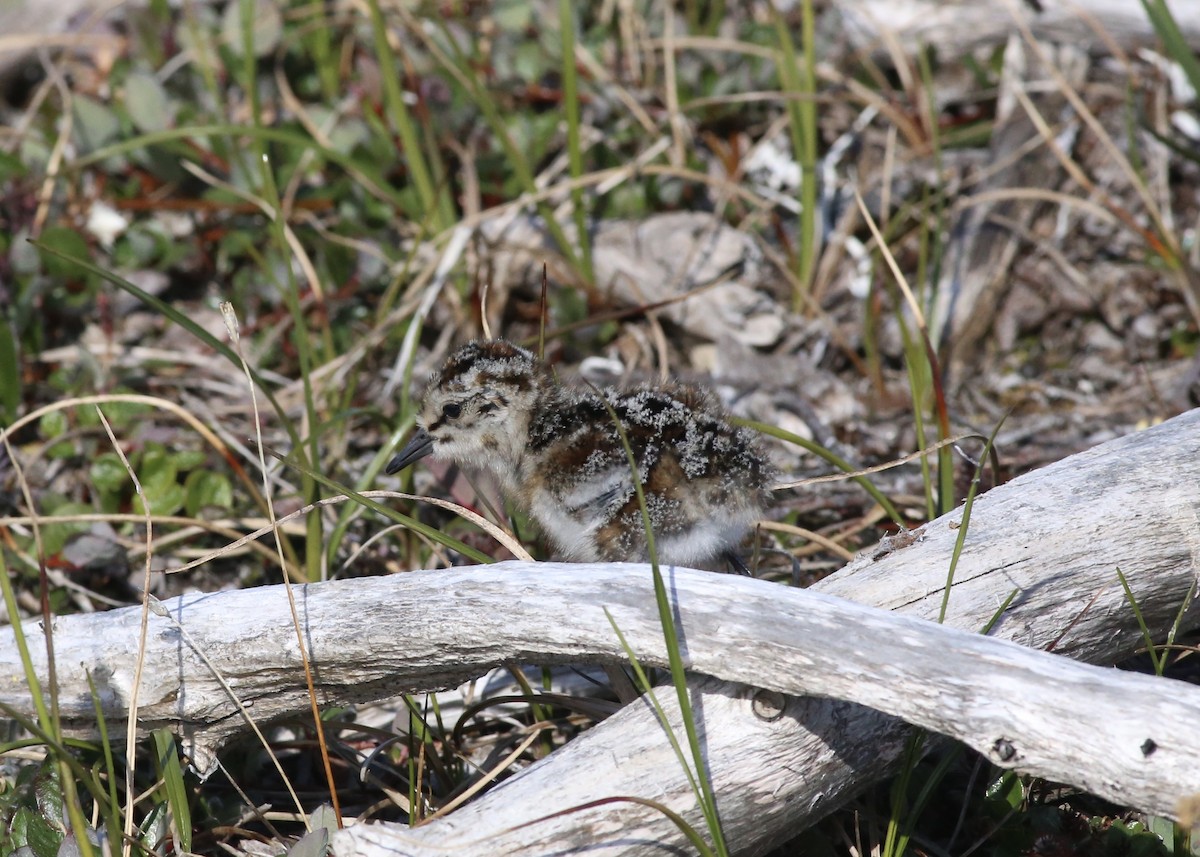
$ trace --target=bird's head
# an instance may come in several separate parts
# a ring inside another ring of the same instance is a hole
[[[454,352],[430,381],[423,398],[416,433],[388,464],[386,472],[392,475],[429,454],[464,466],[491,471],[506,482],[511,480],[525,448],[530,417],[540,394],[551,380],[548,368],[530,352],[504,340],[472,341]]]

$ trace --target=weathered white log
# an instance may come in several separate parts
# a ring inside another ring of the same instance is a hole
[[[1092,666],[1009,643],[824,597],[764,601],[739,588],[726,603],[697,597],[689,581],[678,605],[694,669],[720,675],[726,666],[755,685],[793,693],[804,691],[856,701],[966,742],[994,763],[1067,783],[1154,814],[1175,817],[1183,800],[1200,792],[1200,687]],[[457,849],[470,853],[554,853],[568,843],[587,843],[588,854],[650,853],[664,833],[653,812],[639,813],[624,805],[606,805],[556,819],[551,814],[618,794],[651,797],[684,815],[694,814],[694,798],[685,788],[663,792],[664,772],[680,767],[647,705],[634,720],[614,718],[552,757],[554,761],[514,778],[477,805],[430,826],[414,830],[394,825],[355,827],[335,840],[338,855],[435,854]],[[829,801],[828,788],[842,795],[847,782],[837,774],[848,763],[876,772],[901,749],[906,730],[891,728],[864,709],[708,681],[698,683],[694,705],[703,727],[706,761],[732,842],[760,850],[790,825],[764,826],[764,805],[788,807],[792,800]],[[654,647],[644,653],[650,661],[662,657]],[[671,730],[682,736],[677,716]],[[745,638],[749,626],[758,638]]]
[[[1193,411],[1154,429],[1108,443],[990,491],[975,505],[965,550],[951,588],[948,622],[967,628],[982,628],[1012,591],[1018,595],[992,633],[1087,660],[1107,662],[1131,650],[1139,635],[1114,570],[1124,572],[1154,634],[1169,627],[1200,575],[1200,411]],[[656,854],[683,843],[670,824],[650,811],[628,805],[608,805],[516,828],[604,793],[650,795],[699,824],[691,793],[651,712],[631,705],[584,736],[448,818],[415,830],[380,825],[352,828],[334,838],[337,855],[440,854],[457,847],[465,853],[576,853],[563,845],[588,843],[587,854]],[[784,717],[770,723],[754,715],[746,689],[701,683],[693,697],[704,722],[706,759],[718,795],[726,834],[737,853],[759,853],[797,832],[888,771],[901,752],[908,733],[903,724],[863,707],[825,700],[787,698]],[[937,618],[955,536],[955,515],[926,526],[922,542],[874,562],[866,556],[814,588],[915,615]],[[1123,699],[1123,711],[1145,724],[1159,723],[1159,711]],[[1090,760],[1113,752],[1113,744],[1098,735],[1081,753]],[[992,695],[984,684],[980,699],[1021,700],[1025,683]],[[1055,725],[1054,710],[1032,703],[1025,713]],[[1194,628],[1200,619],[1195,601],[1180,620],[1181,627]],[[947,671],[939,681],[969,681],[971,674]],[[1137,780],[1138,759],[1115,784]],[[1191,773],[1190,792],[1200,791],[1200,777]],[[659,694],[670,711],[676,710],[670,694]],[[860,678],[872,684],[882,665]],[[836,632],[856,639],[856,628]]]
[[[1040,0],[1035,4],[1019,0],[1000,2],[993,0],[837,0],[832,10],[840,25],[856,48],[883,55],[892,41],[910,55],[925,46],[936,46],[940,59],[947,61],[982,46],[1002,44],[1020,21],[1039,39],[1070,44],[1098,53],[1109,53],[1110,43],[1129,49],[1137,45],[1158,43],[1157,36],[1141,3],[1124,0]],[[1169,6],[1186,40],[1194,46],[1200,45],[1200,0],[1173,0]]]
[[[973,630],[982,626],[1012,589],[1019,593],[994,633],[1087,659],[1105,661],[1131,650],[1139,637],[1113,568],[1123,569],[1153,630],[1167,628],[1197,577],[1200,530],[1200,412],[1194,411],[1162,426],[1121,439],[995,489],[977,502],[950,600],[950,622]],[[1042,673],[1001,671],[1008,683],[993,700],[977,662],[947,670],[952,653],[1000,643],[960,634],[951,650],[937,649],[938,679],[914,679],[923,647],[910,621],[899,636],[862,608],[758,581],[679,570],[670,577],[690,664],[696,671],[790,693],[839,695],[897,713],[1010,759],[998,759],[1171,815],[1171,797],[1137,776],[1140,769],[1169,792],[1180,787],[1173,765],[1196,754],[1170,731],[1194,691],[1165,682],[1106,673],[1105,678],[1171,689],[1151,713],[1162,732],[1115,717],[1099,748],[1112,758],[1077,771],[1055,756],[1054,741],[1077,753],[1079,745],[1022,720],[1006,704],[1041,714],[1054,729],[1074,719],[1043,703],[1025,705]],[[647,663],[663,663],[662,647],[645,568],[509,564],[500,567],[423,573],[309,586],[298,592],[306,636],[327,702],[364,701],[403,691],[444,686],[502,661],[615,662],[622,656],[601,609],[607,607]],[[732,840],[754,850],[787,834],[884,772],[906,734],[897,723],[858,706],[812,700],[784,700],[785,715],[769,722],[753,715],[744,690],[718,687],[698,696],[707,750]],[[684,809],[692,802],[680,770],[662,750],[661,732],[643,708],[631,707],[452,818],[417,831],[384,827],[351,831],[337,839],[342,853],[370,853],[369,840],[389,836],[443,846],[463,828],[508,852],[538,853],[538,844],[614,841],[614,853],[638,853],[652,841],[673,842],[673,828],[638,805],[593,810],[514,832],[513,824],[584,802],[564,784],[586,787],[586,795],[637,794]],[[142,726],[173,725],[185,734],[201,764],[224,737],[240,729],[237,714],[192,647],[201,648],[258,718],[305,709],[295,643],[281,589],[260,590],[190,596],[165,603],[177,622],[152,616]],[[92,706],[76,664],[91,669],[105,697],[111,732],[123,713],[136,648],[136,610],[57,619],[55,630],[64,717],[86,728]],[[865,558],[821,587],[928,617],[937,609],[956,532],[952,515],[928,525],[919,543],[876,561]],[[12,647],[0,644],[0,700],[28,708]],[[1133,717],[1148,716],[1141,687],[1120,705]],[[1014,651],[1072,669],[1087,669],[1008,646],[997,667]],[[35,623],[29,623],[35,657],[43,650]],[[576,768],[583,758],[601,763],[601,770]],[[1196,625],[1196,608],[1184,615],[1183,627]]]

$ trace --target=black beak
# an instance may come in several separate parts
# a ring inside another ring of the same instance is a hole
[[[389,475],[396,473],[428,455],[433,451],[433,438],[421,427],[416,432],[385,468],[385,473]]]

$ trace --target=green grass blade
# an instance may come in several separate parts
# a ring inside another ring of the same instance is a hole
[[[120,841],[121,827],[119,820],[121,813],[120,796],[117,783],[118,779],[112,745],[108,732],[106,719],[92,672],[88,670],[86,675],[96,717],[97,730],[104,761],[104,768],[108,785],[107,796],[107,803],[99,796],[103,793],[98,780],[94,792],[97,805],[102,808],[111,843]]]
[[[22,398],[21,371],[21,364],[18,358],[20,352],[18,335],[15,321],[7,322],[0,318],[0,424],[7,425],[16,419]]]
[[[1195,92],[1200,93],[1200,62],[1179,27],[1165,0],[1142,0],[1142,4],[1152,25],[1162,42],[1169,57],[1180,65]]]
[[[242,365],[241,360],[230,346],[214,336],[183,312],[130,282],[84,259],[66,254],[39,241],[31,239],[30,243],[41,251],[71,262],[82,270],[99,277],[128,292],[178,325],[240,369]],[[300,446],[300,439],[286,413],[263,378],[252,367],[248,367],[255,384],[268,400],[294,445]]]
[[[916,796],[906,811],[905,818],[896,842],[897,854],[903,854],[907,849],[918,820],[931,801],[936,797],[935,793],[953,767],[963,755],[964,749],[961,745],[955,745],[941,755],[933,769],[922,782]],[[915,766],[919,758],[913,760]]]
[[[796,445],[814,454],[844,472],[851,473],[858,469],[834,453],[819,444],[794,434],[762,422],[739,418],[732,418],[733,423]],[[893,522],[902,525],[903,519],[899,512],[887,497],[865,476],[855,476],[851,479],[863,488],[883,509]]]
[[[30,242],[40,250],[71,262],[83,270],[102,278],[128,292],[178,325],[240,369],[243,364],[236,352],[227,344],[210,333],[177,308],[148,293],[126,280],[86,260],[63,253],[38,241]],[[254,369],[247,364],[246,370],[272,407],[293,445],[302,455],[306,454],[300,438],[293,424],[265,381]],[[295,562],[294,549],[286,539],[283,543],[288,559]]]
[[[439,531],[373,500],[316,471],[303,462],[282,454],[267,447],[266,451],[286,465],[294,468],[327,488],[352,498],[357,502],[387,518],[444,546],[482,563],[488,564],[495,561],[481,552]]]
[[[648,676],[632,648],[606,606],[604,612],[629,660],[639,686],[654,709],[657,717],[694,794],[699,796],[703,793],[694,770],[669,724],[667,716],[656,696]],[[680,816],[673,816],[673,820],[702,856],[714,855],[712,850]],[[704,776],[702,768],[699,777]]]
[[[522,192],[532,196],[538,192],[531,163],[513,138],[494,98],[484,89],[470,69],[468,61],[459,48],[456,37],[448,31],[446,21],[439,19],[437,23],[452,54],[447,53],[430,38],[424,42],[446,70],[450,73],[480,110],[495,140],[502,149]],[[583,271],[573,244],[568,239],[550,206],[545,201],[539,201],[534,206],[568,266],[582,277]]]
[[[962,516],[957,531],[955,544],[947,573],[947,577],[937,619],[939,623],[944,622],[948,607],[950,594],[957,566],[964,546],[974,502],[979,486],[983,469],[991,454],[996,436],[1004,422],[1002,418],[997,424],[988,438],[976,469],[963,506]]]
[[[911,829],[915,814],[908,801],[908,793],[910,782],[923,753],[926,734],[923,729],[914,728],[906,745],[904,760],[901,771],[893,781],[890,792],[890,810],[882,852],[882,857],[901,857],[905,852],[909,838],[907,831]]]
[[[929,369],[920,347],[915,341],[904,313],[903,304],[898,302],[893,310],[901,336],[905,367],[908,379],[915,436],[917,447],[923,449],[930,445],[926,422],[924,407],[930,387]],[[937,517],[940,507],[932,468],[926,456],[921,456],[920,463],[926,506],[926,517],[931,520]]]
[[[167,803],[183,852],[190,852],[192,841],[192,822],[189,802],[173,734],[167,729],[158,729],[152,733],[157,765],[161,775]]]
[[[8,570],[4,551],[0,551],[0,587],[15,642],[22,665],[25,681],[33,703],[42,732],[48,736],[56,735],[55,725],[43,695],[41,685],[32,663],[27,641],[20,618],[21,614],[18,608],[13,587],[13,577]]]
[[[804,310],[812,283],[818,245],[817,194],[817,145],[815,47],[814,33],[815,19],[812,0],[801,0],[803,58],[799,57],[783,14],[772,4],[772,12],[778,45],[777,65],[781,88],[786,99],[790,134],[794,153],[801,170],[799,240],[795,272],[798,286],[792,301],[793,312]]]
[[[415,414],[411,414],[398,425],[355,481],[355,489],[365,489],[374,482],[386,464],[394,454],[394,450],[401,439],[409,433],[415,423]],[[325,545],[327,568],[334,568],[338,548],[343,542],[350,526],[360,511],[352,504],[348,504],[338,510],[336,522],[331,529]]]
[[[85,832],[90,828],[82,814],[75,785],[82,782],[88,789],[103,815],[110,830],[118,827],[107,811],[104,788],[79,761],[72,748],[94,751],[95,747],[89,743],[75,739],[58,740],[50,733],[9,705],[0,701],[0,713],[36,737],[36,741],[22,741],[0,744],[0,757],[11,750],[40,745],[45,747],[48,759],[60,778],[63,803],[78,838],[81,857],[92,857],[94,852]]]
[[[615,410],[601,392],[593,387],[614,424],[625,452],[646,535],[656,601],[673,684],[675,688],[694,768],[695,778],[693,785],[698,782],[700,789],[697,796],[719,856],[728,857],[728,850],[721,827],[715,794],[708,776],[690,701],[685,667],[671,603],[658,562],[653,530],[635,457],[626,432]],[[664,728],[669,730],[664,720]]]
[[[292,319],[291,338],[297,353],[307,426],[314,427],[320,423],[311,380],[312,370],[316,360],[312,349],[306,315],[300,303],[294,265],[287,264],[283,266],[286,279],[279,292]],[[293,253],[286,236],[282,204],[272,165],[261,136],[251,137],[252,154],[259,177],[259,194],[272,214],[268,220],[268,231],[280,259],[289,259]],[[242,86],[251,101],[250,115],[255,128],[264,128],[257,83],[257,55],[254,47],[255,3],[251,0],[240,0],[240,17],[243,47]],[[318,580],[322,578],[323,526],[319,516],[313,514],[306,519],[305,555],[307,580]],[[308,505],[317,502],[321,496],[315,481],[305,478],[301,486],[301,494]],[[308,460],[315,462],[320,460],[319,436],[311,429],[308,438]],[[327,355],[335,353],[327,321],[322,330]],[[319,313],[318,317],[328,319],[327,313]],[[271,266],[263,264],[264,272]]]
[[[566,116],[569,168],[572,179],[579,179],[583,173],[580,125],[580,107],[575,52],[576,34],[572,0],[559,0],[559,22],[562,44],[562,73],[563,99]],[[594,281],[594,273],[584,200],[583,187],[577,184],[571,188],[572,208],[583,270],[589,282]]]
[[[400,85],[402,77],[396,66],[395,60],[387,35],[387,26],[379,7],[378,0],[369,0],[368,7],[376,57],[380,66],[380,76],[387,111],[393,125],[400,138],[412,183],[417,192],[422,208],[433,216],[439,230],[448,228],[454,223],[455,217],[446,194],[437,193],[419,138]]]
[[[312,15],[311,26],[305,29],[303,45],[307,53],[312,56],[317,73],[324,102],[335,103],[341,95],[338,64],[338,58],[333,47],[333,30],[324,4],[313,4],[310,8]]]
[[[1125,575],[1118,566],[1115,571],[1136,619],[1144,641],[1156,675],[1162,677],[1165,666],[1165,656],[1157,650],[1153,638],[1132,590]]]
[[[941,193],[934,195],[932,227],[922,222],[922,245],[931,257],[928,262],[922,261],[923,272],[916,281],[919,288],[940,282],[944,249],[942,236],[948,233],[945,211],[946,195]],[[918,66],[929,114],[926,118],[935,175],[944,176],[943,147],[936,110],[937,90],[928,50],[922,50],[917,53]],[[946,514],[955,506],[953,449],[946,447],[938,451],[938,493],[937,514]],[[937,396],[938,373],[939,369],[931,357],[934,350],[923,327],[920,332],[928,362],[930,389]],[[924,312],[928,318],[933,306],[935,296],[933,288],[925,288]],[[949,434],[947,424],[939,419],[939,440],[944,440]]]
[[[70,162],[68,168],[77,171],[109,158],[153,146],[164,145],[197,137],[219,137],[249,138],[315,151],[323,158],[341,167],[367,186],[372,193],[385,200],[402,212],[407,208],[403,195],[373,169],[338,151],[324,147],[311,138],[291,130],[232,124],[206,124],[180,127],[136,136],[96,150]],[[195,157],[195,151],[189,148],[179,148],[178,155],[190,159]]]
[[[1167,634],[1166,643],[1168,647],[1174,645],[1175,640],[1181,629],[1185,628],[1184,622],[1192,603],[1200,586],[1200,578],[1193,581],[1181,604],[1174,621]]]
[[[1004,614],[1020,592],[1019,588],[1014,588],[989,619],[980,631],[981,636],[989,634],[996,624]]]

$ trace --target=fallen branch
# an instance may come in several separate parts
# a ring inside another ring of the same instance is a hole
[[[1095,669],[1005,643],[915,621],[937,613],[960,517],[957,513],[928,524],[917,543],[877,560],[861,559],[818,588],[910,614],[894,617],[837,599],[748,579],[682,570],[667,573],[689,665],[698,673],[766,688],[768,693],[702,681],[696,700],[708,760],[730,840],[752,851],[791,834],[888,770],[908,735],[904,724],[856,704],[787,697],[807,693],[853,700],[959,738],[999,763],[1067,782],[1168,817],[1179,800],[1196,790],[1198,690],[1177,683]],[[951,593],[947,622],[972,632],[982,628],[1012,591],[1018,593],[992,634],[1087,660],[1109,662],[1134,650],[1141,636],[1114,569],[1124,571],[1150,629],[1160,634],[1175,621],[1196,580],[1200,529],[1200,410],[1110,443],[994,489],[977,502]],[[398,693],[446,687],[503,662],[618,663],[624,657],[603,613],[606,607],[646,664],[666,663],[647,570],[644,566],[510,564],[311,585],[298,592],[306,639],[327,705],[376,700]],[[335,838],[338,854],[376,853],[402,844],[408,853],[443,853],[450,843],[487,842],[488,853],[537,853],[569,843],[613,843],[608,853],[638,854],[679,841],[672,825],[646,807],[615,804],[524,827],[519,825],[600,797],[625,794],[655,797],[697,823],[694,800],[653,716],[641,705],[628,708],[450,818],[415,830],[388,825],[354,828]],[[280,586],[186,597],[163,602],[169,616],[152,616],[140,726],[177,728],[197,763],[206,766],[222,743],[245,728],[241,716],[199,651],[260,720],[268,720],[307,709],[294,634]],[[124,716],[137,638],[138,610],[59,618],[53,629],[63,717],[74,730],[90,730],[92,705],[80,664],[96,677],[112,733]],[[0,644],[0,701],[29,711],[13,646]],[[1194,605],[1181,619],[1185,629],[1200,621]]]
[[[1040,0],[1035,4],[1012,0],[1002,3],[991,0],[838,0],[832,11],[855,49],[884,54],[889,43],[911,56],[928,45],[935,45],[943,61],[952,60],[983,46],[1003,44],[1019,21],[1039,39],[1074,45],[1098,54],[1110,54],[1113,44],[1127,50],[1143,45],[1155,45],[1159,41],[1142,4],[1125,0]],[[1185,39],[1194,47],[1200,44],[1200,1],[1178,0],[1169,7]]]

